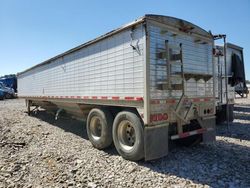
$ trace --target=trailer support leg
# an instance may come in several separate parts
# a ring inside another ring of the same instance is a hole
[[[57,120],[59,116],[59,114],[64,110],[60,108],[61,109],[58,109],[55,116],[55,120]]]
[[[30,109],[31,105],[31,101],[30,100],[26,100],[27,112],[30,117],[31,110]]]

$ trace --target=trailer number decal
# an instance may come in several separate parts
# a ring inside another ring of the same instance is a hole
[[[151,122],[166,121],[168,118],[168,114],[166,113],[163,114],[161,113],[157,114],[151,114],[150,117],[150,122]]]

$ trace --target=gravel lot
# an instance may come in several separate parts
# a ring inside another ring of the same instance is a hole
[[[83,122],[78,121],[66,118],[55,121],[53,116],[41,111],[31,116],[27,116],[24,101],[20,99],[0,101],[0,187],[176,187],[250,187],[250,99],[237,99],[237,104],[235,110],[236,118],[233,124],[230,125],[228,133],[226,125],[217,126],[217,143],[210,145],[202,145],[187,148],[183,147],[178,147],[173,149],[168,156],[158,160],[147,162],[142,161],[137,163],[125,160],[117,154],[114,147],[104,151],[100,151],[92,147],[87,137]]]

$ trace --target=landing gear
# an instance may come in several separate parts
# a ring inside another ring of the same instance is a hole
[[[31,110],[30,107],[31,107],[32,101],[28,100],[26,100],[27,112],[30,117]]]

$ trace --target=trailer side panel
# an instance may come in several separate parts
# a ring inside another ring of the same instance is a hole
[[[23,97],[27,96],[32,97],[83,97],[87,97],[95,99],[116,99],[134,97],[143,97],[143,81],[144,43],[144,28],[141,24],[132,30],[128,29],[104,39],[93,44],[56,59],[45,65],[27,71],[18,76],[19,96]],[[132,46],[136,47],[134,50]]]

